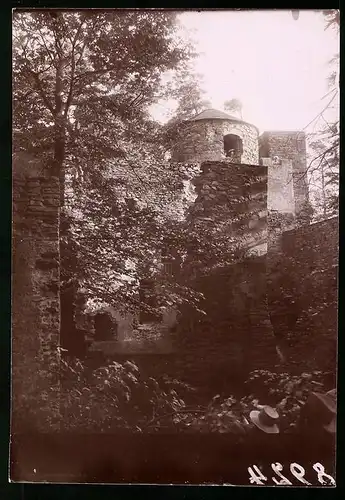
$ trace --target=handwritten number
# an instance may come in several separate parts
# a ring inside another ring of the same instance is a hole
[[[308,481],[304,479],[305,471],[305,469],[300,465],[296,463],[292,463],[291,465],[290,463],[290,470],[293,475],[302,483],[308,485],[312,485]]]
[[[292,485],[292,484],[286,477],[281,474],[281,472],[283,469],[283,468],[282,464],[278,463],[272,463],[271,466],[273,470],[281,479],[279,482],[276,478],[272,477],[273,482],[278,485]]]
[[[260,470],[256,465],[253,465],[253,469],[252,467],[248,467],[248,471],[250,475],[250,483],[253,484],[263,485],[264,483],[261,481],[267,481],[267,477],[264,476]],[[254,471],[255,469],[255,473]]]
[[[325,474],[325,469],[323,465],[320,463],[316,463],[313,465],[313,469],[317,472],[318,476],[318,481],[322,484],[327,484],[328,482],[329,481],[331,485],[335,485],[335,481],[333,477],[326,473]],[[324,480],[325,477],[326,479],[327,477],[328,481]]]
[[[313,468],[317,473],[318,482],[324,485],[336,485],[335,481],[333,477],[325,472],[324,466],[320,463],[314,463]],[[253,465],[252,467],[248,467],[249,479],[251,484],[262,485],[267,479],[257,465]],[[273,477],[272,480],[276,485],[292,485],[292,483],[282,474],[283,466],[280,462],[271,464],[272,470],[278,476],[279,480]],[[290,472],[300,483],[307,485],[312,485],[304,478],[305,474],[305,470],[299,463],[290,463]]]

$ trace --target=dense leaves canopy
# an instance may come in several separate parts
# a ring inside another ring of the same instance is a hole
[[[15,148],[35,151],[43,146],[47,149],[54,146],[57,125],[63,126],[66,143],[66,161],[78,160],[82,164],[89,161],[93,164],[111,157],[122,157],[125,153],[120,138],[133,141],[144,138],[148,129],[153,133],[154,125],[147,122],[146,108],[165,92],[160,85],[162,72],[175,68],[190,55],[190,50],[177,39],[175,14],[159,12],[110,12],[101,13],[79,12],[39,13],[31,14],[19,12],[15,14],[13,43],[14,49],[13,69],[14,85],[13,99],[14,111]],[[139,126],[145,123],[145,128]]]
[[[188,193],[183,192],[191,173],[182,166],[170,167],[166,160],[161,128],[148,113],[149,107],[161,97],[183,98],[190,89],[185,82],[188,78],[188,61],[193,56],[191,46],[180,38],[175,12],[90,12],[46,12],[33,13],[16,12],[13,21],[13,76],[14,80],[13,103],[14,150],[25,150],[47,162],[61,178],[63,213],[61,232],[61,246],[63,261],[62,279],[64,284],[77,281],[84,286],[88,296],[106,302],[136,306],[138,278],[157,272],[158,258],[163,248],[171,260],[183,259],[185,231],[181,220],[188,205]],[[187,290],[166,277],[171,286],[163,287],[171,302],[184,300],[178,292]],[[165,73],[171,71],[184,76],[180,83],[176,76],[173,84],[163,84]]]

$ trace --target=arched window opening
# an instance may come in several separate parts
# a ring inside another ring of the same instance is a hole
[[[242,140],[238,135],[232,134],[228,134],[224,136],[224,153],[226,157],[235,161],[239,162],[241,161],[241,157],[243,153],[243,144]]]

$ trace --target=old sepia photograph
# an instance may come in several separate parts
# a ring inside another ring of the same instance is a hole
[[[262,487],[336,487],[337,402],[339,135],[339,46],[340,14],[338,10],[232,9],[177,10],[165,9],[44,9],[14,9],[12,16],[12,310],[10,482],[33,483],[215,485]]]

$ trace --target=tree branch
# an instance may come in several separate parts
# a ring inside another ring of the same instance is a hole
[[[106,74],[107,73],[111,71],[115,71],[119,68],[116,66],[112,66],[110,67],[109,67],[98,70],[87,71],[76,76],[75,80],[77,80],[85,76],[89,76]]]
[[[23,95],[21,96],[17,96],[12,99],[15,101],[25,101],[31,94],[35,93],[35,89],[31,89]]]
[[[50,103],[48,98],[43,89],[42,84],[37,73],[36,73],[32,70],[28,70],[34,79],[35,80],[36,88],[44,103],[47,108],[55,118],[55,113],[53,105]]]
[[[71,74],[69,91],[66,103],[65,108],[64,116],[66,117],[68,113],[71,104],[73,93],[73,89],[75,70],[76,66],[75,55],[75,48],[81,29],[84,24],[86,20],[85,18],[80,24],[72,41],[71,37],[70,40],[72,45],[71,64]],[[78,61],[79,62],[80,58]]]
[[[42,40],[47,53],[49,57],[52,61],[53,65],[55,63],[55,59],[52,55],[47,46],[44,38],[42,34],[40,28],[38,31],[40,36]]]
[[[322,162],[325,158],[325,156],[338,147],[338,143],[334,144],[323,152],[314,158],[313,159],[310,163],[305,171],[297,180],[301,180],[302,179],[306,176],[310,169],[313,163],[320,158],[320,161],[318,165],[313,171],[317,170],[320,166]]]
[[[185,408],[171,412],[161,415],[156,416],[149,421],[144,427],[149,427],[153,423],[156,421],[168,416],[171,416],[182,413],[203,413],[207,410],[206,406],[203,410],[199,408],[195,409]]]
[[[334,95],[330,101],[328,103],[317,116],[312,119],[303,129],[304,130],[322,115],[327,108],[328,110],[328,108],[335,98],[339,90],[335,89],[336,91]]]

